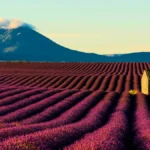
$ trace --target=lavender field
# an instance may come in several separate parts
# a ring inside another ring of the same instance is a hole
[[[150,95],[145,95],[141,93],[141,79],[144,69],[150,69],[150,63],[38,63],[16,62],[1,62],[0,65],[0,150],[131,150],[150,150]]]

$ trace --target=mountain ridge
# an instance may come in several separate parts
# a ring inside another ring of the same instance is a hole
[[[70,49],[60,45],[47,37],[46,37],[40,33],[27,27],[22,26],[15,29],[10,29],[8,30],[4,29],[0,29],[0,60],[5,61],[12,61],[16,60],[21,61],[21,60],[30,61],[39,61],[60,62],[145,62],[149,61],[150,56],[150,52],[140,52],[118,55],[120,54],[112,54],[115,56],[100,55],[93,53],[88,53]]]

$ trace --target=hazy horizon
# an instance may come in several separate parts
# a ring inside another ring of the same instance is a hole
[[[58,1],[56,0],[52,2],[48,0],[38,1],[33,0],[29,2],[25,1],[13,0],[15,1],[2,0],[1,10],[1,14],[0,18],[11,19],[18,19],[22,21],[30,24],[36,27],[37,31],[51,39],[57,43],[65,47],[76,50],[90,53],[105,54],[119,54],[137,52],[150,52],[150,29],[149,31],[150,22],[149,18],[150,14],[150,1],[146,0],[142,1],[138,0],[129,1],[129,0],[124,1],[116,0],[111,1],[106,0],[81,1],[77,0],[72,2],[68,0]]]

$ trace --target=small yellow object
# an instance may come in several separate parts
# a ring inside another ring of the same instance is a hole
[[[129,93],[132,95],[136,95],[138,91],[133,89],[134,90],[130,90]]]

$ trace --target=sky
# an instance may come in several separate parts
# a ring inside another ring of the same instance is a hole
[[[150,52],[150,10],[149,8],[150,4],[150,0],[76,0],[74,1],[68,0],[7,0],[0,0],[0,17],[7,19],[17,19],[35,26],[37,31],[41,33],[57,43],[66,47],[72,49],[80,51],[101,54],[118,54],[136,52]]]

